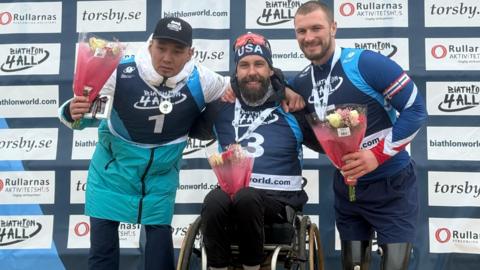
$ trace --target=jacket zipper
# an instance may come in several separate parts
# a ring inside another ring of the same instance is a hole
[[[143,205],[143,200],[145,196],[145,178],[152,164],[154,156],[154,148],[152,148],[150,154],[150,158],[145,170],[140,180],[141,182],[142,196],[139,202],[139,210],[137,220],[137,224],[141,224],[142,215]]]

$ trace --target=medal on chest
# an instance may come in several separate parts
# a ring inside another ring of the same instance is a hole
[[[168,99],[166,100],[162,100],[159,105],[159,111],[164,114],[169,114],[171,112],[173,108],[173,104]]]

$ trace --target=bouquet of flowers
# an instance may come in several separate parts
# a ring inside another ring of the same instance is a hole
[[[232,197],[238,190],[244,187],[248,187],[250,182],[250,177],[252,172],[254,160],[254,156],[239,144],[233,144],[228,146],[224,152],[220,153],[215,153],[208,156],[208,161],[214,172],[217,177],[220,188]]]
[[[359,148],[365,134],[367,123],[366,110],[366,106],[357,104],[344,104],[337,105],[332,109],[327,111],[325,119],[319,119],[315,112],[306,117],[324,151],[336,168],[340,168],[345,165],[341,158],[348,153],[356,152]],[[352,203],[356,200],[355,195],[355,183],[354,179],[344,179],[349,188],[349,199]]]
[[[85,117],[96,118],[107,118],[106,114],[102,117],[101,113],[110,111],[106,108],[106,104],[110,104],[111,98],[107,97],[98,97],[100,91],[110,76],[117,66],[123,56],[126,47],[118,41],[109,41],[92,35],[88,33],[79,33],[79,40],[73,86],[75,96],[88,96],[89,102],[93,102],[90,110],[90,114],[86,114]]]

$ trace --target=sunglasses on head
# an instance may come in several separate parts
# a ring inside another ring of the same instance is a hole
[[[233,50],[235,51],[239,48],[249,43],[251,44],[264,46],[268,48],[270,51],[270,45],[268,41],[262,36],[261,35],[249,32],[238,37],[235,42],[234,45]]]

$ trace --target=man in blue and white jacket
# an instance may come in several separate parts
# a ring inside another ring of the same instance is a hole
[[[322,115],[330,105],[352,103],[367,105],[367,131],[359,151],[345,155],[343,159],[346,165],[336,172],[334,179],[336,222],[341,237],[343,269],[369,269],[370,240],[376,230],[379,247],[383,250],[382,269],[388,270],[407,269],[412,245],[415,239],[418,204],[417,185],[413,162],[405,149],[426,121],[427,115],[424,101],[410,77],[394,62],[382,55],[373,51],[335,47],[336,24],[333,19],[332,12],[326,4],[320,1],[310,1],[303,4],[297,11],[294,21],[296,36],[299,46],[311,63],[289,83],[306,101],[308,111]],[[345,179],[356,179],[356,201],[350,203]]]
[[[157,24],[151,39],[140,49],[137,55],[122,60],[103,88],[101,94],[114,99],[109,119],[100,121],[98,129],[98,142],[90,164],[87,182],[85,213],[90,216],[91,228],[91,245],[89,261],[89,269],[119,269],[119,247],[118,230],[119,222],[136,223],[145,225],[146,232],[145,269],[174,270],[173,246],[170,226],[172,219],[176,192],[179,180],[180,160],[186,144],[188,133],[194,121],[203,110],[206,104],[220,97],[229,84],[229,80],[193,62],[192,27],[186,22],[178,18],[163,18]],[[86,97],[76,96],[60,107],[60,119],[70,128],[75,120],[80,121],[79,129],[98,124],[98,120],[86,119],[82,117],[89,110],[90,104]]]

